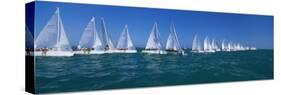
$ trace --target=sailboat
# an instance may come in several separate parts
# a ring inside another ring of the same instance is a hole
[[[47,24],[40,33],[37,38],[35,46],[36,50],[34,54],[36,55],[34,56],[73,56],[74,54],[70,45],[65,31],[64,28],[62,20],[60,16],[60,12],[58,7],[55,12]]]
[[[192,51],[190,52],[197,53],[203,53],[202,46],[201,48],[200,40],[198,34],[195,34],[193,41],[192,47]]]
[[[240,51],[251,50],[251,49],[249,46],[246,46],[238,42],[231,42],[231,41],[227,43],[223,40],[222,45],[222,51],[229,51],[227,52],[234,51]],[[252,50],[256,50],[256,48],[252,48],[253,49]]]
[[[160,38],[160,34],[158,30],[157,22],[156,21],[153,25],[153,27],[149,37],[146,45],[145,50],[142,51],[142,53],[157,54],[166,54],[168,53],[161,48],[163,48],[161,42]]]
[[[99,36],[96,30],[95,17],[92,17],[92,18],[86,27],[83,33],[78,46],[77,49],[79,50],[75,51],[75,54],[103,54],[104,52],[104,50],[102,48],[102,44]]]
[[[25,37],[26,40],[25,41],[26,55],[29,56],[33,56],[34,50],[34,38],[31,32],[27,26],[26,27],[26,31],[25,35],[26,39]]]
[[[230,42],[228,42],[226,51],[232,51],[233,50],[232,45],[232,43]]]
[[[212,48],[210,41],[207,35],[204,40],[204,47],[203,48],[204,52],[215,52]]]
[[[111,39],[111,37],[107,30],[105,23],[104,18],[101,18],[101,22],[102,20],[101,25],[101,31],[102,37],[101,35],[102,46],[105,51],[105,53],[114,53],[116,50],[113,43]]]
[[[255,47],[251,47],[247,50],[257,50],[257,48]]]
[[[179,53],[184,55],[185,54],[183,49],[182,49],[178,40],[178,39],[175,28],[174,24],[172,23],[170,27],[170,32],[169,36],[167,40],[166,46],[166,50],[168,53],[173,52]]]
[[[212,41],[211,46],[212,50],[217,51],[221,51],[221,50],[218,46],[215,40],[213,38]]]
[[[134,46],[131,39],[128,29],[128,25],[126,24],[124,28],[122,33],[121,33],[116,49],[118,49],[114,52],[117,53],[137,53],[137,51]]]
[[[221,45],[221,49],[222,51],[226,51],[227,50],[227,46],[226,45],[225,40],[223,40]]]

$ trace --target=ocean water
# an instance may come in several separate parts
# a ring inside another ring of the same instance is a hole
[[[240,51],[232,52],[221,52],[201,54],[190,53],[190,49],[185,51],[189,54],[184,56],[171,54],[165,55],[152,55],[139,53],[133,54],[113,54],[91,55],[82,55],[70,57],[36,57],[36,70],[35,77],[36,93],[44,93],[61,92],[76,91],[99,90],[107,89],[128,88],[142,87],[161,86],[173,85],[194,84],[203,83],[224,82],[235,81],[256,80],[273,79],[273,50]]]

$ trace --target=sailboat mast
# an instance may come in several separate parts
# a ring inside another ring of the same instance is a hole
[[[128,29],[128,25],[126,23],[125,27],[126,39],[126,49],[129,49],[129,38]]]
[[[94,39],[93,43],[94,41],[93,46],[95,48],[94,46],[96,43],[95,44],[96,40],[96,32],[95,21],[95,17],[92,17],[92,20],[90,21],[92,25],[92,30],[94,38]]]

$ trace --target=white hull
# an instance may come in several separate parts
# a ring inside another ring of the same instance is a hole
[[[74,52],[66,51],[48,51],[45,53],[44,53],[41,51],[35,51],[34,54],[34,56],[73,56],[74,54]]]
[[[142,53],[155,54],[167,54],[167,52],[163,50],[142,50]]]
[[[195,53],[204,53],[204,51],[200,50],[193,50],[190,52]]]
[[[104,51],[89,51],[91,52],[83,51],[75,51],[75,54],[82,55],[95,54],[104,54],[106,52]]]
[[[215,51],[221,51],[221,49],[215,49]]]
[[[115,53],[119,51],[116,50],[106,50],[105,53]]]
[[[114,50],[112,51],[110,52],[112,53],[137,53],[137,50]]]
[[[248,50],[258,50],[255,48],[251,48]]]
[[[168,55],[169,54],[177,54],[184,55],[188,55],[184,53],[186,52],[182,51],[166,51]]]
[[[213,50],[205,50],[202,52],[207,53],[213,53],[217,51]]]
[[[231,51],[233,51],[229,49],[225,50],[229,52]]]

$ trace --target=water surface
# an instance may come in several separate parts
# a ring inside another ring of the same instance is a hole
[[[189,54],[185,56],[171,54],[165,55],[152,55],[139,53],[133,54],[113,54],[91,55],[82,55],[70,57],[36,57],[36,91],[38,93],[61,92],[71,91],[111,89],[124,88],[158,86],[171,85],[190,84],[205,83],[220,82],[237,81],[254,80],[273,79],[273,50],[240,51],[234,52],[221,52],[202,54],[189,53],[189,49],[185,51]]]

